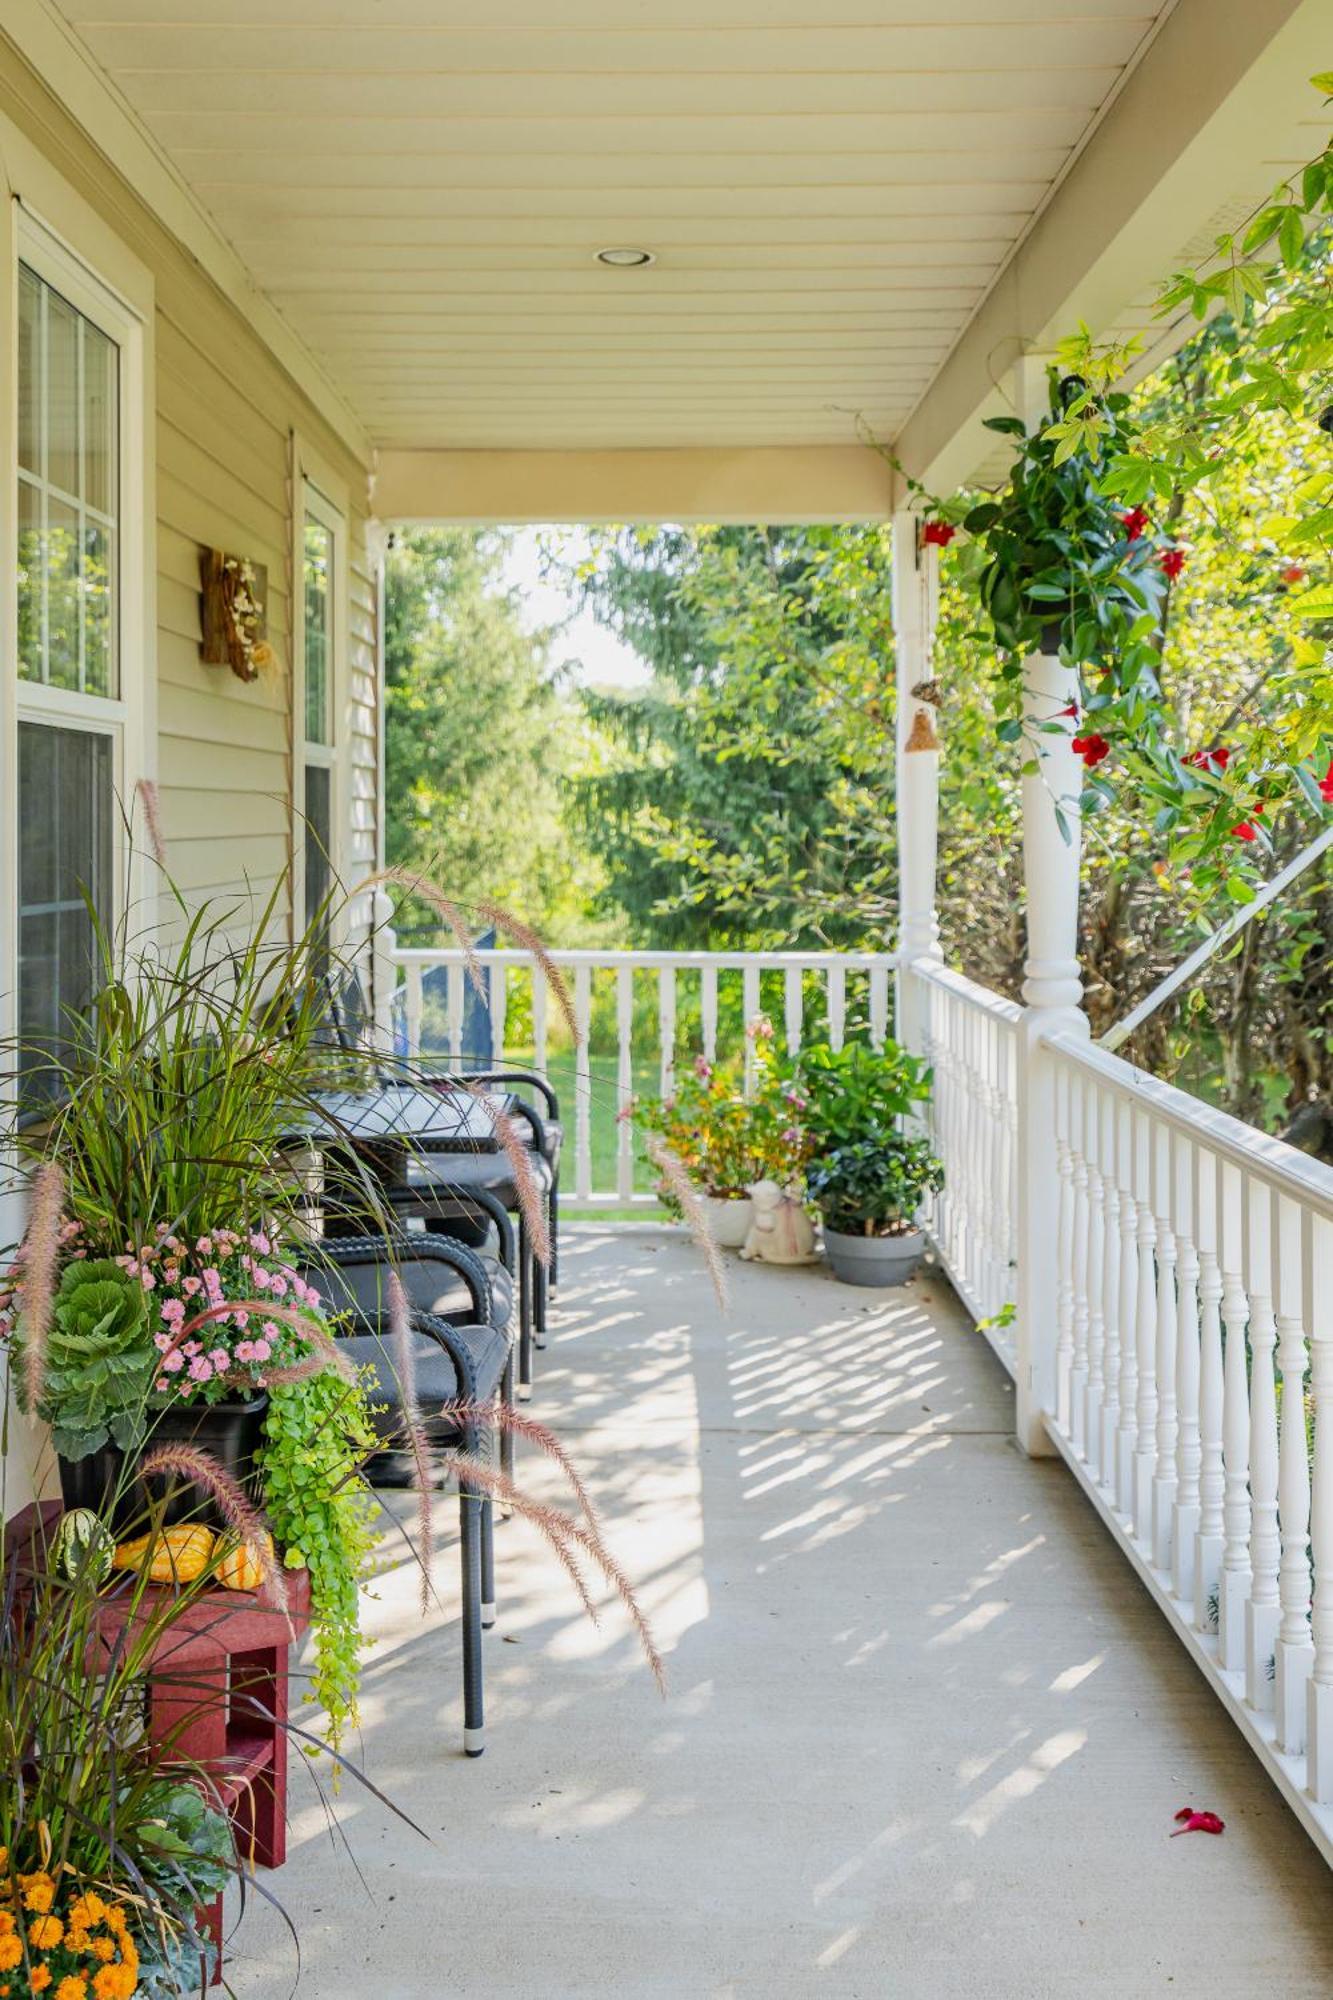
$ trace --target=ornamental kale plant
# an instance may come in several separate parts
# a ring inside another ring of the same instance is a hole
[[[34,1413],[50,1424],[56,1450],[69,1461],[86,1457],[111,1441],[128,1451],[141,1442],[146,1428],[146,1401],[158,1358],[149,1335],[144,1291],[138,1281],[109,1259],[76,1259],[67,1265],[54,1301]],[[28,1408],[21,1285],[14,1296],[16,1330],[12,1343],[21,1402]]]

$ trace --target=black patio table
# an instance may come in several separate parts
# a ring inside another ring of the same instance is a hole
[[[388,1142],[409,1149],[415,1140],[428,1145],[431,1153],[497,1153],[502,1144],[496,1121],[513,1113],[517,1100],[513,1093],[489,1093],[489,1107],[480,1103],[475,1094],[462,1088],[430,1087],[411,1082],[385,1082],[368,1091],[341,1089],[318,1093],[314,1101],[319,1113],[309,1121],[315,1130],[326,1130],[359,1148]]]

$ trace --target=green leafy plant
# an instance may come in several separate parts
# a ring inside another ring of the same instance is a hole
[[[359,1615],[359,1589],[377,1538],[374,1523],[376,1504],[360,1469],[378,1442],[363,1390],[330,1369],[301,1382],[271,1385],[260,1468],[267,1515],[290,1568],[305,1566],[309,1573],[315,1655],[310,1698],[325,1709],[329,1747],[337,1756],[346,1727],[355,1726],[363,1645]]]
[[[878,1049],[862,1042],[850,1042],[837,1049],[828,1043],[812,1044],[801,1050],[797,1068],[797,1082],[803,1098],[802,1109],[810,1150],[816,1158],[836,1147],[878,1135],[892,1136],[899,1121],[930,1097],[931,1070],[923,1060],[891,1040]]]
[[[55,1449],[70,1461],[84,1458],[110,1441],[128,1451],[141,1442],[146,1428],[146,1399],[159,1359],[149,1335],[145,1294],[140,1282],[107,1258],[68,1263],[60,1282],[46,1335],[40,1394],[34,1412],[51,1425]],[[13,1348],[20,1393],[26,1404],[27,1356],[24,1350],[23,1313],[19,1311]]]
[[[807,1172],[807,1192],[820,1208],[826,1227],[839,1233],[872,1236],[898,1236],[913,1231],[924,1195],[941,1189],[945,1172],[926,1141],[883,1132],[874,1136],[840,1144],[819,1155]]]

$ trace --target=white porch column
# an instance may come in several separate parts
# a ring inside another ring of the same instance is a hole
[[[1082,767],[1071,747],[1076,728],[1043,729],[1077,699],[1077,676],[1052,653],[1037,652],[1024,663],[1022,825],[1027,937],[1018,1080],[1016,1359],[1016,1425],[1019,1442],[1032,1455],[1048,1455],[1052,1450],[1041,1415],[1056,1408],[1058,1159],[1053,1065],[1042,1038],[1057,1033],[1088,1034],[1078,956]],[[1045,363],[1035,356],[1019,366],[1017,407],[1030,427],[1046,418]]]
[[[920,519],[906,510],[897,510],[892,519],[893,607],[896,687],[896,802],[899,890],[898,969],[896,977],[897,1038],[906,1046],[921,1053],[924,1024],[918,1017],[911,979],[905,978],[902,969],[921,959],[941,960],[936,904],[939,751],[934,707],[911,692],[931,677],[931,653],[937,586],[937,550],[919,543]]]

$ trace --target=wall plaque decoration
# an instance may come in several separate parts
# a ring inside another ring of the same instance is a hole
[[[274,663],[274,652],[267,639],[267,566],[213,548],[201,551],[202,621],[202,656],[206,664],[229,667],[242,681],[251,682]]]

